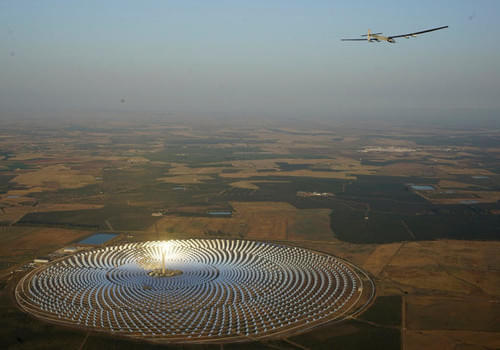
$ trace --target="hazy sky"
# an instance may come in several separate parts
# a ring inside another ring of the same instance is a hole
[[[499,39],[500,1],[496,0],[397,1],[389,1],[199,0],[156,1],[118,0],[66,0],[54,1],[0,0],[0,118],[14,111],[31,111],[35,113],[54,110],[92,111],[167,112],[174,114],[229,117],[276,116],[299,118],[339,118],[360,115],[396,115],[403,111],[471,109],[500,111],[500,43]],[[414,39],[399,39],[397,44],[353,42],[340,42],[341,37],[356,37],[369,29],[386,34],[397,34],[449,24],[449,29],[427,34]]]

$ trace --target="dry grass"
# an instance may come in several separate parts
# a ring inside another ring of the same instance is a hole
[[[208,180],[212,180],[214,178],[211,175],[220,173],[225,168],[221,167],[207,167],[191,168],[184,164],[180,163],[170,163],[171,167],[164,177],[158,178],[157,180],[162,182],[178,184],[194,184],[201,183]]]
[[[14,155],[16,156],[10,159],[12,160],[19,161],[36,159],[45,158],[47,157],[47,155],[43,153],[33,152],[27,152],[25,153],[21,153]]]
[[[288,235],[287,239],[298,240],[332,240],[334,236],[330,226],[330,217],[331,209],[302,209],[297,211],[295,219],[291,223],[288,228]]]
[[[472,186],[471,184],[464,183],[462,182],[446,180],[440,180],[438,184],[439,187],[443,189],[456,188],[466,188]]]
[[[259,160],[248,160],[234,161],[230,162],[233,168],[243,171],[268,170],[271,169],[279,170],[279,165],[276,163],[300,164],[304,164],[321,168],[326,168],[338,171],[347,171],[357,173],[368,173],[374,170],[376,167],[361,165],[360,161],[349,157],[338,156],[326,159],[322,158],[318,159],[312,159],[306,158],[302,159],[292,158],[265,159]]]
[[[459,350],[500,349],[500,333],[465,331],[446,331],[438,330],[436,331],[407,331],[405,339],[405,349],[410,350],[432,349],[441,350]]]
[[[494,174],[487,170],[474,167],[472,168],[460,163],[454,159],[449,159],[438,158],[433,156],[432,152],[428,153],[424,152],[417,152],[411,156],[411,162],[400,162],[395,164],[391,164],[379,167],[377,171],[377,175],[400,176],[437,177],[438,177],[445,181],[447,177],[458,175],[477,175],[490,176]],[[433,158],[432,159],[436,162],[431,165],[418,162],[426,155]],[[465,185],[452,181],[448,181],[443,183],[445,187],[456,185],[462,187]],[[393,155],[388,159],[384,159],[387,160],[401,158]],[[455,152],[453,155],[454,158],[458,156]]]
[[[332,172],[326,171],[326,172],[306,170],[286,171],[281,171],[277,172],[273,171],[263,171],[259,172],[255,170],[246,169],[239,172],[233,173],[224,173],[220,174],[221,177],[228,178],[247,178],[259,176],[275,176],[286,177],[290,176],[295,177],[305,177],[320,178],[343,179],[356,179],[356,177],[352,175],[351,176],[352,172]],[[357,175],[361,175],[358,171]]]
[[[36,211],[41,212],[67,211],[71,211],[91,209],[98,209],[103,207],[105,205],[97,204],[72,203],[61,204],[49,203],[42,203],[36,207]]]
[[[53,228],[21,227],[5,226],[0,227],[0,234],[2,237],[2,244],[0,247],[0,262],[4,267],[3,273],[7,273],[14,265],[25,263],[37,256],[49,254],[62,247],[89,234],[89,231],[71,230],[67,229]]]
[[[252,239],[263,239],[280,240],[287,239],[288,227],[292,225],[296,217],[298,210],[290,204],[281,202],[232,202],[231,204],[235,211],[235,217],[248,224],[248,228],[245,236]]]
[[[162,207],[163,205],[163,203],[159,201],[143,201],[131,200],[127,200],[126,202],[127,206],[132,207]]]
[[[416,145],[415,142],[402,139],[398,140],[399,139],[389,138],[391,139],[383,138],[376,138],[369,141],[377,145],[386,146],[395,146],[400,147],[415,148]]]
[[[29,194],[37,192],[42,192],[46,189],[42,187],[35,186],[28,189],[16,190],[12,190],[1,196],[4,198],[1,200],[7,200],[7,198],[5,197],[12,196],[16,196],[19,198],[13,202],[19,202],[20,199],[23,198],[27,200],[31,197],[27,197]]]
[[[287,158],[273,159],[245,160],[226,162],[227,167],[204,167],[192,168],[182,163],[170,163],[171,167],[165,177],[157,179],[160,181],[174,183],[198,183],[212,178],[205,176],[218,174],[221,177],[227,178],[244,179],[257,176],[281,176],[285,177],[290,176],[321,178],[350,179],[355,179],[355,175],[367,175],[375,173],[376,167],[361,165],[360,161],[347,157],[343,157],[339,156],[331,159],[291,159]],[[280,171],[279,162],[291,164],[304,164],[319,168],[333,170],[331,171],[315,171],[307,169],[288,171]],[[235,181],[232,187],[237,187],[251,189],[257,189],[254,181],[252,181],[253,185],[248,182],[242,181]],[[236,172],[222,172],[226,169],[236,170]]]
[[[205,175],[193,175],[185,174],[187,175],[171,176],[170,176],[159,178],[156,180],[167,183],[182,184],[195,184],[202,183],[205,181],[214,179],[213,178],[213,177]]]
[[[407,312],[407,328],[413,330],[458,330],[479,331],[500,332],[500,324],[498,321],[498,315],[500,315],[500,304],[496,301],[487,300],[475,297],[453,298],[448,298],[429,296],[414,296],[406,298]]]
[[[259,188],[254,182],[246,181],[239,181],[231,183],[230,184],[231,187],[246,189],[255,190],[259,189]]]
[[[477,168],[471,168],[456,166],[450,166],[446,165],[446,166],[443,165],[438,168],[444,173],[450,175],[465,175],[478,176],[476,175],[485,176],[491,176],[496,175],[488,170]]]
[[[259,189],[259,186],[255,184],[264,183],[287,183],[290,181],[282,180],[284,181],[274,180],[253,180],[251,181],[240,181],[231,183],[230,186],[237,188],[239,188],[255,190]]]
[[[396,164],[392,164],[381,167],[376,171],[377,175],[396,176],[405,176],[428,177],[434,177],[439,176],[440,172],[438,168],[436,167],[423,164],[413,163],[398,163]]]
[[[52,166],[45,167],[39,170],[18,175],[12,181],[25,186],[33,188],[42,188],[45,190],[72,189],[83,187],[97,182],[94,176],[82,174],[63,165],[54,165]]]
[[[143,157],[139,157],[139,156],[137,157],[132,157],[126,158],[126,161],[130,164],[143,164],[148,163],[151,161],[148,159]]]
[[[328,178],[343,179],[356,179],[355,175],[365,175],[374,174],[376,167],[361,165],[360,161],[347,157],[338,157],[330,159],[294,159],[282,158],[278,159],[244,160],[227,162],[228,167],[205,167],[193,168],[181,163],[170,163],[172,167],[165,176],[158,179],[160,181],[179,184],[186,183],[199,183],[213,178],[210,175],[218,174],[220,177],[227,178],[244,179],[259,176],[280,176],[285,177],[289,176],[298,177]],[[333,170],[331,171],[315,171],[307,169],[288,171],[280,171],[279,162],[294,164],[305,164],[320,168]],[[253,189],[259,188],[254,181],[250,182],[244,181],[235,181],[231,186],[240,188]],[[222,172],[226,169],[236,170],[236,172]]]
[[[202,167],[192,168],[182,163],[170,163],[171,168],[169,170],[167,174],[171,176],[178,175],[197,175],[216,174],[220,173],[225,167]]]
[[[244,237],[252,239],[275,240],[300,239],[325,240],[333,238],[329,223],[329,209],[313,209],[299,210],[287,203],[279,202],[231,202],[234,211],[232,217],[225,218],[215,217],[185,217],[170,215],[162,218],[149,228],[149,232],[181,232],[199,236],[211,231],[215,232],[219,231],[234,237]],[[186,208],[193,212],[193,208]]]
[[[382,289],[393,287],[392,292],[397,289],[422,293],[423,292],[436,294],[461,296],[475,294],[500,297],[500,276],[498,272],[500,268],[500,259],[497,252],[500,248],[500,242],[485,242],[455,241],[441,240],[443,241],[417,242],[404,243],[398,253],[385,268],[379,277],[383,280]]]
[[[34,208],[30,206],[15,206],[11,207],[7,207],[3,208],[0,212],[0,221],[12,223],[14,223],[21,219],[23,216],[34,210]]]
[[[494,203],[500,200],[500,191],[480,191],[476,190],[472,191],[462,190],[455,190],[453,193],[453,197],[448,198],[444,196],[440,193],[436,198],[434,192],[426,193],[418,192],[419,195],[426,199],[435,204],[459,204],[464,201],[475,201],[479,203]]]
[[[369,255],[364,263],[363,268],[375,276],[378,276],[385,266],[388,264],[398,251],[402,245],[402,243],[394,243],[392,244],[388,244],[380,245]]]
[[[443,241],[401,243],[380,245],[357,245],[340,242],[322,242],[302,241],[296,243],[302,246],[331,253],[354,262],[376,276],[377,295],[390,295],[408,293],[406,297],[406,333],[404,338],[406,349],[465,349],[500,348],[500,327],[498,323],[500,290],[500,258],[497,253],[500,248],[500,242]]]
[[[0,256],[6,256],[17,255],[16,250],[32,250],[36,251],[48,247],[58,247],[71,242],[90,233],[89,231],[75,230],[56,228],[16,228],[12,229],[8,228],[1,229],[4,239],[0,248]]]
[[[237,237],[242,229],[246,228],[239,225],[244,223],[234,219],[235,218],[221,218],[199,217],[188,217],[169,215],[160,219],[152,226],[147,230],[150,232],[155,232],[160,233],[162,238],[172,238],[167,234],[172,233],[176,238],[180,234],[184,235],[187,237],[199,237],[204,236],[208,231],[217,232],[222,232],[227,233],[232,237]],[[166,232],[167,236],[162,234]]]

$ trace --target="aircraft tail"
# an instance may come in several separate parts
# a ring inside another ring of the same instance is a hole
[[[371,31],[372,30],[368,29],[367,35],[367,39],[370,43],[371,39]]]

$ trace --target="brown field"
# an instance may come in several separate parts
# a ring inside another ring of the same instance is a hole
[[[382,245],[377,246],[375,250],[367,257],[366,261],[363,266],[365,270],[371,273],[372,275],[377,276],[381,273],[384,268],[398,252],[401,247],[404,243],[395,243]]]
[[[219,176],[228,177],[233,177],[237,178],[257,176],[302,176],[324,178],[351,178],[350,174],[362,175],[373,174],[375,167],[361,165],[360,161],[347,157],[338,156],[327,159],[291,159],[287,158],[244,161],[231,161],[232,168],[240,170],[239,172],[231,173],[223,173]],[[281,162],[291,164],[305,164],[321,168],[327,168],[335,171],[331,172],[327,171],[298,170],[292,171],[282,171],[276,172],[280,169],[277,163]],[[276,170],[267,172],[264,170]]]
[[[63,245],[73,241],[90,233],[89,231],[75,230],[56,228],[43,228],[21,227],[1,227],[0,229],[3,239],[3,243],[0,247],[0,256],[7,256],[16,255],[15,250],[20,249],[24,250],[26,249],[33,250],[50,247],[58,248]]]
[[[33,207],[29,206],[14,206],[10,207],[5,207],[0,210],[0,221],[12,223],[14,223],[21,219],[22,217],[32,211],[33,211]]]
[[[4,273],[8,269],[19,264],[25,263],[31,260],[37,256],[44,255],[53,252],[61,247],[89,234],[89,231],[63,229],[59,228],[18,227],[4,226],[0,228],[0,235],[2,238],[2,244],[0,247],[0,272]]]
[[[315,240],[332,239],[333,235],[329,225],[329,209],[308,209],[300,210],[287,203],[279,202],[230,202],[234,210],[232,217],[227,218],[207,217],[184,217],[172,215],[165,216],[150,227],[149,231],[166,232],[183,232],[198,235],[202,235],[209,231],[220,231],[230,235],[252,239],[274,240],[297,239],[311,239]]]
[[[237,237],[237,234],[244,229],[244,224],[232,218],[221,218],[199,217],[186,217],[173,215],[169,215],[163,217],[148,229],[149,232],[158,234],[163,239],[177,238],[181,236],[201,237],[210,231],[216,232],[219,231]]]
[[[232,202],[231,204],[235,210],[235,218],[238,218],[248,225],[246,236],[251,239],[275,239],[279,240],[287,238],[288,231],[296,217],[298,209],[287,203],[275,202]]]
[[[32,152],[28,152],[24,153],[16,154],[16,156],[11,159],[18,161],[35,159],[44,158],[48,156],[46,154],[37,152],[38,153]]]
[[[18,175],[12,181],[28,187],[40,187],[46,190],[71,189],[83,187],[97,182],[94,176],[82,174],[63,165],[55,165],[43,168],[39,170]]]
[[[395,164],[387,165],[381,167],[376,171],[377,175],[398,176],[411,176],[432,177],[440,176],[441,172],[437,167],[422,164],[412,163],[399,163]]]
[[[453,198],[442,197],[440,193],[438,198],[434,193],[425,193],[427,194],[420,193],[418,194],[431,202],[437,204],[459,204],[463,201],[472,200],[476,201],[479,203],[494,203],[500,200],[500,191],[479,191],[455,190],[453,194]]]
[[[407,329],[412,330],[458,330],[500,332],[500,304],[499,300],[488,300],[475,296],[455,298],[448,298],[428,296],[413,296],[406,298],[407,302]]]
[[[403,295],[406,307],[405,319],[402,327],[406,328],[404,338],[404,349],[497,349],[500,345],[500,266],[500,258],[497,253],[500,248],[500,242],[442,241],[417,242],[377,245],[358,245],[341,242],[327,242],[295,241],[298,245],[330,253],[352,261],[376,276],[377,295]]]
[[[220,176],[226,178],[246,178],[259,176],[263,176],[302,177],[324,178],[339,179],[355,179],[357,178],[351,174],[355,171],[343,172],[317,171],[307,170],[285,171],[281,171],[277,172],[273,171],[261,171],[259,172],[255,170],[245,170],[240,172],[232,173],[221,173]],[[356,175],[370,174],[367,172],[356,172]]]
[[[473,167],[469,168],[465,167],[449,166],[440,166],[440,170],[450,175],[476,175],[489,176],[496,175],[489,170]]]
[[[171,167],[166,175],[172,176],[179,175],[197,175],[216,174],[220,173],[223,169],[227,169],[223,167],[201,167],[193,168],[189,167],[184,164],[180,163],[170,163]]]
[[[401,140],[388,139],[384,138],[377,138],[370,140],[370,141],[377,145],[388,146],[393,146],[402,147],[413,148],[416,146],[415,142],[401,139]]]
[[[32,198],[24,195],[30,193],[22,190],[12,190],[0,196],[1,203],[6,204],[3,206],[8,206],[21,205],[25,204],[29,202],[33,203],[36,201]]]
[[[134,207],[158,207],[162,204],[156,201],[143,201],[127,200],[126,202],[127,206]]]
[[[31,212],[48,212],[61,211],[76,210],[95,209],[102,208],[103,204],[66,203],[65,204],[59,203],[40,203],[35,206],[36,200],[30,197],[19,197],[14,199],[6,198],[7,196],[14,195],[11,193],[18,193],[21,191],[9,191],[4,197],[4,198],[0,204],[2,208],[0,211],[0,221],[12,223],[15,223],[25,215]]]
[[[376,169],[377,175],[398,176],[434,177],[439,178],[443,181],[443,188],[447,188],[448,186],[462,188],[466,185],[451,180],[448,178],[458,175],[475,175],[492,176],[494,174],[488,170],[470,166],[467,164],[460,164],[454,159],[448,160],[435,157],[432,153],[426,154],[436,162],[432,165],[424,164],[417,162],[425,155],[423,154],[415,154],[411,157],[412,162],[403,162],[381,166]],[[392,157],[384,157],[383,160],[389,160],[398,158],[393,155]],[[452,155],[455,157],[458,155],[454,154]],[[405,155],[404,159],[408,159]]]
[[[2,200],[13,201],[9,199],[6,199],[7,196],[17,196],[19,197],[18,199],[22,198],[20,197],[28,198],[30,197],[24,197],[32,193],[45,191],[46,189],[42,187],[35,186],[33,187],[28,188],[30,189],[15,190],[11,190],[4,194]],[[15,200],[16,203],[20,200]]]
[[[334,236],[330,226],[330,217],[331,209],[301,209],[297,211],[296,216],[289,226],[288,229],[288,239],[293,240],[334,240]]]
[[[236,188],[248,189],[253,190],[258,190],[259,188],[256,184],[255,186],[255,182],[245,181],[236,181],[238,182],[234,182],[230,183],[230,186]]]
[[[500,349],[500,333],[486,332],[462,331],[439,331],[410,331],[406,332],[406,336],[405,349],[410,350],[432,349],[447,350],[469,350],[492,349]]]
[[[384,281],[379,290],[383,292],[387,289],[388,294],[397,290],[418,293],[422,292],[434,294],[457,296],[476,294],[500,297],[500,276],[497,272],[500,268],[500,261],[497,257],[497,252],[500,247],[500,242],[474,242],[441,240],[443,241],[419,242],[409,242],[404,244],[396,255],[385,268],[379,278]],[[488,285],[488,290],[483,286]]]
[[[465,183],[462,182],[446,180],[440,180],[438,184],[439,188],[443,189],[456,188],[461,188],[461,189],[470,187],[471,186],[473,185]]]
[[[208,180],[212,180],[214,178],[213,177],[205,175],[195,175],[185,174],[187,175],[171,176],[163,177],[156,179],[159,181],[167,183],[180,184],[196,184],[201,183]]]
[[[43,212],[66,211],[71,211],[91,209],[98,209],[103,207],[105,205],[99,204],[95,204],[73,203],[65,203],[61,204],[51,203],[42,203],[36,207],[36,212]]]
[[[286,183],[289,181],[283,180],[284,181],[272,180],[254,180],[250,181],[239,181],[228,184],[232,187],[255,190],[259,189],[259,186],[255,184],[264,183]]]
[[[169,163],[172,167],[165,175],[167,176],[157,179],[160,181],[174,183],[199,183],[213,178],[208,175],[218,174],[220,177],[242,179],[258,176],[281,176],[285,177],[290,176],[322,178],[351,179],[355,179],[355,175],[365,175],[374,174],[376,167],[361,165],[360,161],[345,157],[337,157],[330,159],[290,159],[286,158],[243,161],[244,160],[227,162],[228,167],[202,167],[192,168],[180,163]],[[278,162],[285,162],[291,164],[305,164],[318,167],[330,169],[335,171],[315,171],[306,169],[290,171],[279,171]],[[243,181],[235,181],[233,186],[248,186],[239,188],[257,189],[247,182]],[[239,171],[235,172],[225,173],[222,171],[228,168]]]

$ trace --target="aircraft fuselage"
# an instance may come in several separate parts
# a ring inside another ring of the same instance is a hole
[[[383,36],[381,35],[374,34],[370,35],[370,41],[386,41],[390,43],[396,43],[396,41],[392,38]]]

